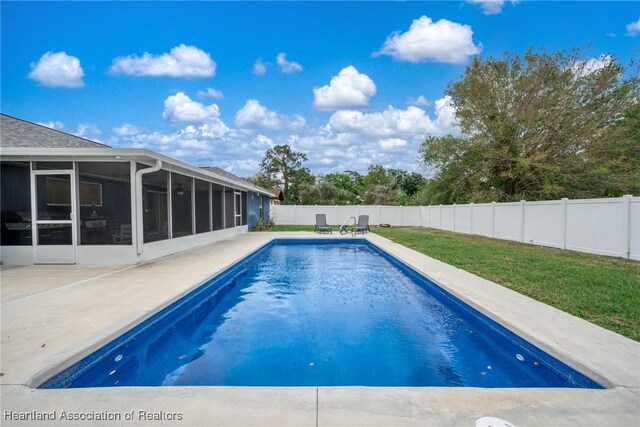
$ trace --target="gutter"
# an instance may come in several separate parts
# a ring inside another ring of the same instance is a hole
[[[136,189],[136,251],[139,256],[142,252],[142,248],[144,236],[143,233],[144,229],[143,218],[142,176],[148,173],[156,172],[161,169],[163,163],[161,160],[157,160],[154,166],[136,171],[135,177]]]

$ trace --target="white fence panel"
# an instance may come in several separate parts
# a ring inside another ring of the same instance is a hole
[[[441,229],[442,217],[442,215],[441,206],[431,206],[430,209],[430,216],[431,222],[430,227],[438,229]]]
[[[316,206],[295,206],[295,218],[296,224],[315,224],[315,217],[316,213],[321,213]]]
[[[464,205],[455,205],[455,231],[461,233],[470,234],[472,231],[472,205],[466,204]]]
[[[563,201],[541,201],[539,202],[526,202],[525,208],[524,241],[530,243],[546,246],[562,248],[564,236],[564,222],[565,224],[564,211],[565,205]]]
[[[473,234],[484,235],[484,236],[493,237],[493,204],[475,204],[473,208]]]
[[[471,233],[492,237],[597,254],[624,257],[640,260],[640,197],[625,196],[621,198],[543,201],[537,202],[495,203],[419,207],[411,206],[291,206],[275,205],[270,208],[272,217],[277,224],[315,224],[315,213],[325,213],[329,224],[341,224],[350,216],[369,215],[370,225],[385,223],[395,226],[422,226],[464,233]]]
[[[407,226],[422,226],[421,219],[421,211],[420,207],[414,206],[401,206],[400,210],[402,217],[402,225]]]
[[[444,230],[454,231],[454,210],[453,206],[441,206],[441,224],[440,228]]]
[[[424,207],[420,207],[420,211],[421,225],[425,227],[430,227],[430,207],[428,206],[422,206]]]
[[[633,197],[630,202],[630,229],[629,240],[630,258],[636,260],[640,260],[640,197]]]
[[[353,217],[357,219],[360,211],[358,206],[353,205],[351,206],[341,206],[337,207],[338,212],[337,217],[336,225],[340,225],[345,222],[348,218]],[[352,224],[352,220],[349,224],[350,225]]]
[[[622,198],[614,199],[596,199],[572,200],[567,202],[567,215],[566,248],[574,250],[606,255],[625,256],[627,251],[626,244],[627,240],[628,226],[627,213],[629,208]],[[616,218],[620,220],[611,220]]]
[[[380,223],[386,224],[397,225],[397,226],[402,225],[402,218],[400,210],[395,206],[382,206],[381,209],[380,219]]]
[[[295,211],[292,206],[272,205],[269,210],[269,214],[271,218],[275,223],[280,224],[297,224],[294,220],[294,213]]]
[[[495,206],[495,213],[494,224],[495,228],[494,237],[502,239],[520,241],[522,237],[522,210],[521,203],[497,203]]]
[[[382,223],[381,218],[381,206],[371,205],[360,205],[359,215],[369,215],[369,224],[373,225],[377,225]]]

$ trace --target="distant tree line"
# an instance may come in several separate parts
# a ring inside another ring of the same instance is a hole
[[[552,53],[536,53],[531,50],[522,56],[505,53],[501,58],[475,58],[466,68],[461,80],[451,83],[446,92],[453,99],[460,135],[427,136],[419,151],[419,161],[432,171],[429,179],[416,172],[371,165],[366,175],[348,170],[314,177],[302,163],[307,160],[306,154],[293,152],[288,145],[275,146],[267,151],[261,165],[261,172],[250,179],[264,188],[282,187],[286,204],[347,204],[418,205],[570,198],[609,197],[640,193],[640,81],[637,65],[627,72],[612,55],[601,56],[597,62],[582,60],[580,51]]]

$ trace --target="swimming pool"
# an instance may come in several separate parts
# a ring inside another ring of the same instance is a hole
[[[44,383],[41,388],[131,386],[221,385],[232,386],[468,386],[483,387],[572,387],[601,388],[598,384],[530,344],[454,297],[424,277],[364,239],[284,239],[273,241],[94,353]]]

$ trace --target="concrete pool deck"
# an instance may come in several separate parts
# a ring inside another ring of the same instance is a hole
[[[640,344],[466,272],[426,256],[374,234],[365,237],[428,277],[453,294],[554,356],[609,388],[602,390],[570,389],[499,389],[428,387],[407,388],[331,387],[275,388],[267,387],[148,387],[42,390],[33,388],[53,374],[74,363],[190,291],[215,274],[275,238],[351,238],[300,232],[250,233],[139,265],[110,267],[62,266],[1,267],[1,333],[0,388],[2,425],[286,425],[462,425],[473,426],[477,418],[488,416],[503,418],[520,427],[531,425],[601,425],[640,426]],[[113,421],[62,420],[62,411],[121,417]],[[56,420],[41,422],[13,420],[6,415],[32,414],[31,410],[41,414],[56,411]],[[152,421],[140,420],[138,410],[163,418]]]

